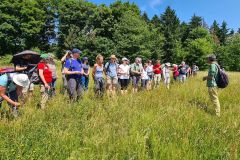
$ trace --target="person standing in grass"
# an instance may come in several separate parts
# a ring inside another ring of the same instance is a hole
[[[90,67],[88,63],[88,59],[89,58],[85,57],[83,59],[83,64],[82,65],[83,69],[84,73],[83,71],[82,81],[83,87],[86,92],[88,90],[89,80]]]
[[[175,81],[177,81],[179,76],[179,74],[178,65],[174,64],[173,65],[173,70],[172,68],[173,73],[173,77]]]
[[[186,82],[188,70],[188,69],[186,64],[183,60],[181,64],[179,67],[179,76],[180,82],[184,83],[185,82]]]
[[[154,73],[153,72],[153,68],[152,61],[150,60],[148,60],[148,61],[147,65],[148,63],[147,70],[147,74],[149,78],[148,85],[147,89],[148,87],[148,90],[150,90],[152,89],[152,84]]]
[[[135,59],[135,63],[132,64],[130,68],[132,77],[133,89],[133,93],[134,93],[138,92],[139,82],[140,82],[143,68],[141,62],[141,58],[138,57]]]
[[[192,76],[197,76],[198,70],[199,72],[199,67],[195,64],[193,64],[192,69]]]
[[[49,61],[48,66],[51,72],[52,72],[52,76],[51,91],[51,97],[56,95],[56,84],[58,76],[57,75],[57,69],[56,64],[54,60],[54,55],[50,53],[49,54]]]
[[[130,70],[130,66],[128,65],[128,61],[130,61],[126,58],[122,58],[122,63],[119,67],[119,72],[120,78],[119,76],[121,88],[121,94],[123,95],[127,93],[127,90],[129,82]]]
[[[52,73],[48,65],[49,61],[50,58],[48,54],[42,54],[41,57],[42,59],[38,65],[37,69],[38,69],[39,76],[41,81],[42,82],[40,86],[41,98],[40,107],[41,109],[45,109],[45,106],[49,98],[50,94],[52,79]]]
[[[104,80],[104,72],[103,57],[100,53],[99,55],[97,55],[96,59],[96,63],[94,65],[92,73],[92,76],[94,80],[95,90],[95,94],[98,98],[102,98],[104,93],[104,89],[105,85]]]
[[[115,55],[111,55],[110,60],[110,61],[106,63],[105,68],[105,72],[107,79],[107,95],[110,97],[115,97],[116,95],[116,90],[118,83],[118,74],[117,76],[118,68],[117,57]]]
[[[208,56],[207,57],[207,63],[209,64],[208,75],[208,76],[203,77],[203,81],[207,81],[208,92],[211,100],[215,107],[216,114],[219,118],[220,116],[220,104],[218,96],[217,87],[216,79],[219,71],[218,68],[218,64],[216,60],[216,56],[214,55],[210,55]]]
[[[78,49],[73,49],[72,52],[73,56],[74,57],[67,60],[63,71],[66,76],[66,77],[68,84],[68,90],[70,101],[75,102],[73,101],[78,101],[83,95],[83,88],[82,84],[81,77],[83,74],[83,70],[81,61],[79,59],[80,55],[82,52]]]
[[[170,75],[171,67],[170,69],[171,65],[170,63],[166,63],[164,68],[163,69],[164,84],[167,86],[167,89],[171,88],[170,87],[170,79],[171,81]]]
[[[63,71],[64,70],[64,66],[65,66],[67,60],[71,58],[72,58],[72,52],[68,50],[67,52],[66,50],[66,54],[61,58],[62,67],[61,72],[62,70],[62,83],[63,81],[61,92],[62,94],[66,94],[64,93],[68,90],[68,86],[66,76]]]
[[[149,90],[148,85],[149,77],[147,71],[148,64],[146,63],[145,63],[142,71],[141,78],[141,84],[142,90]]]
[[[153,66],[154,78],[154,88],[156,88],[160,85],[162,70],[160,60],[157,60],[155,65]]]

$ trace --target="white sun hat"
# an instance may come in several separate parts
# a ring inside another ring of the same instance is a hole
[[[129,61],[125,56],[123,59],[122,57],[122,61]]]
[[[23,87],[27,87],[31,84],[30,83],[28,76],[25,74],[17,74],[13,76],[13,82],[18,85]]]
[[[169,62],[165,64],[166,66],[170,67],[171,65]]]

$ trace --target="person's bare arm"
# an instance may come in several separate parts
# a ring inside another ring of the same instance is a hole
[[[67,52],[61,59],[62,64],[64,62],[65,62],[67,57],[69,53]]]
[[[5,93],[6,93],[6,88],[1,86],[0,87],[0,96],[9,103],[12,104],[12,105],[17,107],[21,105],[19,104],[21,103],[15,102],[8,97]]]
[[[20,72],[18,71],[23,71],[27,69],[27,67],[23,67],[17,66],[15,67],[15,71]]]
[[[50,89],[50,87],[46,81],[43,74],[43,70],[41,69],[39,69],[39,75],[43,83],[46,88]]]
[[[82,72],[76,71],[69,71],[69,69],[65,67],[63,71],[63,73],[67,75],[76,74],[82,74]]]
[[[94,65],[92,73],[93,80],[95,75],[96,71],[96,67],[98,66]]]

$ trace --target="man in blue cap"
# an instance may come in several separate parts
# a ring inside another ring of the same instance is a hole
[[[81,81],[81,77],[83,73],[83,70],[81,61],[79,59],[80,55],[82,52],[78,49],[73,49],[72,52],[72,58],[68,59],[65,64],[63,72],[66,76],[68,84],[68,90],[69,96],[71,101],[76,101],[80,98],[82,97],[83,91],[83,87]],[[75,93],[77,93],[77,97],[76,95]]]

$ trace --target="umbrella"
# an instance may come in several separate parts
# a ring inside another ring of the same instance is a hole
[[[23,60],[25,60],[30,64],[38,64],[40,62],[41,58],[40,59],[40,54],[36,52],[28,50],[26,50],[22,52],[14,55],[11,61],[13,63]],[[27,55],[29,55],[29,58],[27,59],[22,58]]]

